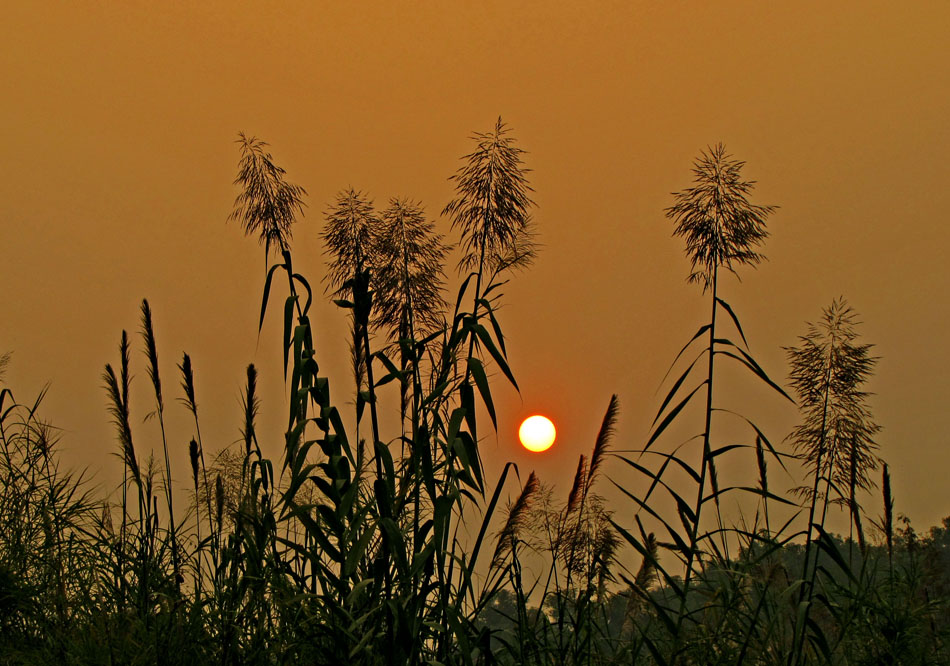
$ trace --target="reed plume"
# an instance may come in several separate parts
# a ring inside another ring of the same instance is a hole
[[[183,353],[183,360],[178,366],[182,376],[182,388],[185,394],[183,401],[193,417],[195,423],[197,454],[200,461],[203,480],[204,492],[209,522],[211,518],[211,502],[210,487],[207,476],[207,468],[204,455],[204,450],[198,418],[194,374],[190,357],[187,353]],[[200,500],[196,489],[196,507]]]
[[[569,494],[564,514],[566,518],[578,508],[587,476],[587,469],[586,458],[582,453],[579,457],[578,464]]]
[[[128,470],[137,486],[141,487],[142,483],[140,471],[133,444],[129,416],[128,392],[129,388],[129,346],[126,332],[123,330],[120,343],[120,373],[118,378],[110,363],[106,365],[103,377],[109,397],[109,411],[118,434],[124,466]]]
[[[189,446],[189,454],[196,494],[198,491],[198,460],[199,462],[198,444],[195,439],[191,439]]]
[[[156,410],[152,413],[157,415],[161,432],[165,465],[165,486],[172,551],[176,582],[176,587],[180,584],[182,577],[180,571],[180,560],[177,536],[177,529],[173,504],[172,477],[170,467],[170,460],[163,416],[164,406],[157,351],[157,345],[154,332],[151,310],[147,299],[143,299],[141,308],[142,314],[142,328],[141,333],[145,343],[145,352],[148,359],[147,372],[152,382],[156,400]]]
[[[370,391],[373,387],[367,385],[367,377],[372,371],[369,361],[369,334],[366,328],[369,322],[372,299],[369,292],[374,271],[379,263],[376,256],[380,222],[369,197],[351,187],[338,193],[335,204],[325,213],[326,222],[321,237],[325,245],[324,253],[328,256],[328,270],[324,277],[327,289],[337,299],[352,299],[351,320],[351,365],[358,397],[365,386]]]
[[[751,204],[747,198],[756,182],[742,180],[741,171],[746,163],[734,159],[727,153],[723,144],[719,143],[702,153],[694,164],[695,186],[673,194],[677,202],[666,210],[666,215],[676,223],[674,235],[684,237],[692,268],[688,281],[702,283],[704,291],[711,287],[718,267],[725,267],[733,273],[738,265],[757,265],[765,257],[756,250],[768,236],[765,224],[767,218],[777,207]]]
[[[351,187],[337,194],[336,202],[325,214],[326,221],[321,237],[325,245],[324,253],[329,256],[327,273],[324,278],[328,289],[335,297],[342,298],[347,297],[350,288],[347,283],[363,270],[374,269],[377,265],[375,252],[380,223],[372,202],[365,194]]]
[[[790,365],[789,379],[797,394],[803,419],[788,437],[814,479],[810,488],[802,488],[798,491],[809,500],[820,497],[819,482],[824,482],[827,489],[823,495],[826,507],[831,500],[828,494],[833,487],[842,496],[842,488],[851,488],[850,497],[840,497],[844,502],[854,501],[854,491],[870,489],[873,484],[869,475],[877,466],[875,435],[882,429],[874,422],[867,402],[871,395],[862,389],[872,375],[877,359],[871,355],[872,345],[859,342],[857,330],[857,315],[844,299],[836,299],[825,309],[818,324],[808,324],[808,332],[799,338],[800,345],[785,349]]]
[[[236,197],[232,212],[227,219],[238,221],[244,227],[245,235],[257,234],[261,244],[265,244],[265,257],[273,246],[280,252],[287,251],[292,235],[292,227],[297,214],[303,215],[305,189],[285,180],[286,170],[275,164],[270,153],[264,150],[269,144],[254,137],[249,137],[241,132],[237,141],[241,150],[238,175],[233,183],[242,187],[241,193]]]
[[[493,131],[474,134],[472,138],[478,145],[473,152],[463,157],[466,162],[449,180],[454,181],[457,195],[442,212],[452,218],[452,230],[460,230],[463,255],[459,267],[480,272],[483,266],[495,269],[515,267],[529,263],[533,258],[531,218],[529,211],[534,204],[530,197],[532,190],[525,175],[531,170],[524,168],[522,157],[525,151],[516,146],[509,129],[499,116]]]
[[[182,376],[182,388],[186,396],[184,401],[189,410],[196,415],[197,409],[192,365],[190,357],[187,353],[184,353],[182,362],[178,366]]]
[[[149,377],[152,382],[156,398],[157,413],[160,415],[163,410],[163,400],[162,387],[158,367],[157,347],[153,327],[151,310],[147,300],[143,300],[141,308],[142,314],[142,335],[145,342],[145,352],[148,359],[147,372]]]
[[[256,394],[257,376],[257,372],[254,364],[249,364],[246,373],[246,387],[243,393],[244,423],[241,430],[241,434],[245,444],[245,451],[246,455],[250,455],[252,446],[256,441],[255,422],[260,406],[260,402]]]
[[[509,509],[505,524],[499,534],[497,545],[492,558],[492,567],[501,566],[507,553],[513,552],[517,546],[518,536],[528,520],[528,515],[534,496],[538,493],[539,483],[534,471],[529,477],[516,501]]]
[[[585,484],[585,495],[589,493],[603,460],[609,449],[609,443],[615,431],[619,408],[618,398],[615,393],[611,397],[593,448]]]
[[[441,291],[444,280],[443,263],[449,248],[443,241],[444,236],[434,233],[434,224],[426,218],[421,204],[405,199],[393,198],[381,215],[374,254],[377,266],[375,278],[374,311],[373,324],[386,332],[388,338],[393,341],[409,338],[411,334],[435,331],[442,326],[442,314],[445,304]]]

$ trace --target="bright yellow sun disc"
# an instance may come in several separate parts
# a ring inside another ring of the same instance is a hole
[[[556,437],[556,432],[555,427],[551,420],[544,416],[540,415],[535,415],[526,419],[521,425],[519,429],[519,438],[522,444],[527,450],[535,452],[541,452],[546,450],[551,447]]]

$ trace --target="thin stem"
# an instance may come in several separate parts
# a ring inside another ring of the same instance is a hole
[[[796,622],[791,658],[793,666],[798,664],[802,656],[802,646],[804,639],[804,629],[813,596],[814,574],[809,575],[812,546],[813,541],[812,536],[818,497],[818,490],[821,477],[821,467],[825,450],[826,432],[832,370],[832,357],[830,353],[824,376],[823,407],[817,458],[816,457],[815,475],[807,527],[804,562],[802,574],[802,581],[809,580],[809,585],[800,587],[799,600],[799,605],[807,600],[808,607],[800,625]],[[817,567],[817,553],[816,555],[815,570]]]
[[[707,351],[708,357],[705,420],[703,439],[703,452],[694,519],[690,536],[683,591],[677,618],[675,641],[677,651],[680,643],[682,625],[685,615],[693,571],[694,560],[697,553],[700,523],[708,467],[711,463],[710,458],[711,449],[710,440],[713,392],[717,307],[718,265],[714,265],[711,283],[712,303]],[[674,664],[678,655],[675,651],[673,658]]]

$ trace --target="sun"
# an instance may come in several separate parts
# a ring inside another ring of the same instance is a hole
[[[550,448],[554,442],[556,437],[556,430],[552,421],[546,417],[541,415],[534,415],[524,420],[519,429],[519,438],[522,445],[528,450],[534,452],[541,452]]]

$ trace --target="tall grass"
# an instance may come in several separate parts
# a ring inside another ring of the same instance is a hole
[[[454,176],[455,198],[444,210],[458,233],[460,287],[450,302],[441,295],[447,245],[415,201],[395,198],[377,218],[366,195],[348,189],[328,213],[329,291],[352,321],[357,430],[348,431],[318,361],[310,281],[295,269],[291,238],[306,195],[259,141],[241,134],[237,197],[231,217],[264,245],[265,262],[259,326],[278,309],[288,409],[282,438],[259,428],[258,368],[247,366],[236,446],[204,456],[195,368],[186,353],[179,364],[182,404],[190,416],[186,433],[165,433],[165,397],[151,306],[142,301],[142,346],[163,445],[160,462],[138,449],[139,416],[130,403],[132,343],[122,331],[117,365],[106,364],[103,380],[123,472],[122,485],[103,502],[81,476],[61,471],[56,461],[56,431],[40,417],[41,399],[21,404],[1,379],[9,356],[0,359],[0,663],[130,664],[777,664],[945,663],[950,580],[948,525],[921,538],[896,515],[888,467],[883,467],[883,516],[872,522],[860,504],[870,488],[870,436],[877,432],[859,389],[872,365],[865,346],[852,380],[851,413],[865,419],[831,444],[825,426],[795,435],[813,489],[804,506],[775,479],[796,469],[754,421],[725,406],[716,390],[721,363],[736,363],[770,395],[789,397],[753,357],[737,313],[723,297],[723,273],[759,262],[769,208],[748,202],[753,183],[741,179],[742,165],[717,145],[696,161],[695,186],[679,192],[667,213],[686,242],[692,274],[709,298],[710,316],[674,360],[675,374],[642,447],[616,446],[619,400],[612,396],[588,454],[579,456],[572,486],[563,494],[508,462],[496,479],[487,479],[480,451],[488,420],[497,428],[493,375],[516,386],[498,313],[505,283],[536,256],[530,192],[523,152],[500,119],[491,131],[474,135],[474,147]],[[792,353],[792,382],[807,424],[827,423],[833,388],[804,372]],[[188,446],[188,511],[174,511],[170,446]],[[848,510],[860,545],[828,533],[823,516],[835,498]],[[398,426],[387,434],[382,386],[398,384]],[[717,425],[728,417],[748,426],[748,442],[719,441]],[[732,482],[719,474],[727,459],[743,457],[749,478]],[[686,444],[663,446],[695,414],[702,425]],[[629,502],[610,505],[600,488],[609,481]]]

